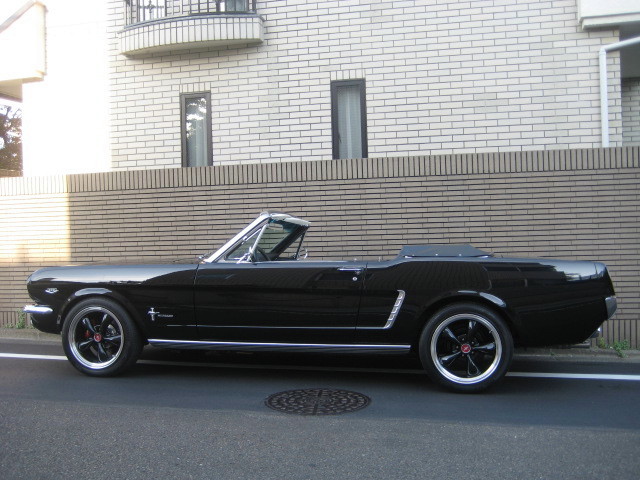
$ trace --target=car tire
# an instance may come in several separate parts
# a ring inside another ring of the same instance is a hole
[[[71,309],[66,316],[61,333],[64,351],[71,364],[82,373],[92,376],[112,376],[120,374],[134,365],[138,358],[142,349],[142,340],[138,329],[125,309],[115,302],[107,299],[99,298],[91,298],[80,302]]]
[[[491,309],[472,303],[459,303],[450,305],[440,310],[429,319],[422,332],[419,343],[419,352],[421,361],[426,372],[433,381],[452,391],[467,393],[478,392],[487,388],[504,377],[510,366],[513,354],[513,340],[509,329],[503,319]]]

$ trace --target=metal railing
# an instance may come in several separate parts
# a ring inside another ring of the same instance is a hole
[[[126,4],[126,21],[127,25],[143,22],[153,21],[159,19],[194,15],[213,14],[221,14],[256,13],[256,0],[124,0]]]

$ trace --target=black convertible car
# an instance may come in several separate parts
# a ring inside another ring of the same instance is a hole
[[[117,375],[134,365],[144,344],[169,348],[262,351],[418,354],[427,373],[435,382],[457,391],[480,391],[503,377],[510,366],[514,345],[533,346],[581,343],[617,310],[614,289],[605,265],[597,262],[509,258],[498,258],[467,245],[405,246],[393,261],[311,261],[302,243],[310,223],[286,214],[263,213],[220,249],[189,264],[47,267],[34,272],[27,281],[28,292],[36,304],[24,307],[35,327],[45,332],[60,333],[68,360],[83,373],[96,376]]]

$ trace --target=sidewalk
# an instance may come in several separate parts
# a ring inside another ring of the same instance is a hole
[[[640,350],[624,350],[625,358],[620,357],[613,349],[589,348],[579,346],[563,348],[559,347],[551,348],[517,348],[515,351],[515,358],[523,360],[552,361],[564,362],[568,361],[581,362],[621,362],[640,363]],[[51,343],[60,343],[60,336],[41,332],[33,328],[27,328],[21,329],[0,327],[0,339],[10,339],[39,341]]]
[[[623,350],[624,357],[620,357],[616,351],[611,348],[604,349],[596,347],[579,347],[529,348],[516,348],[514,358],[521,360],[554,361],[561,362],[578,362],[621,363],[640,363],[640,350]]]
[[[60,342],[60,335],[44,333],[34,328],[21,328],[23,329],[14,328],[0,327],[0,339],[20,339],[55,342]]]

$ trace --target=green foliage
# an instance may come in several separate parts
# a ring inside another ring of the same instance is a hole
[[[23,329],[27,327],[27,314],[21,310],[19,310],[18,315],[18,320],[16,324],[16,328],[19,329]]]
[[[626,340],[618,341],[614,342],[611,348],[613,348],[616,352],[621,358],[624,358],[628,355],[623,351],[628,350],[629,350],[630,346],[629,342],[625,339]]]
[[[6,175],[13,176],[18,176],[22,174],[22,145],[21,141],[22,133],[22,119],[21,110],[7,105],[0,105],[0,176]]]
[[[20,309],[17,313],[18,313],[18,319],[15,324],[12,325],[10,324],[6,326],[9,328],[23,329],[28,328],[27,315],[27,314]]]
[[[616,352],[619,357],[624,358],[628,357],[624,350],[630,350],[630,344],[628,340],[615,341],[612,345],[607,344],[601,336],[597,342],[597,347],[604,349],[612,349]]]

